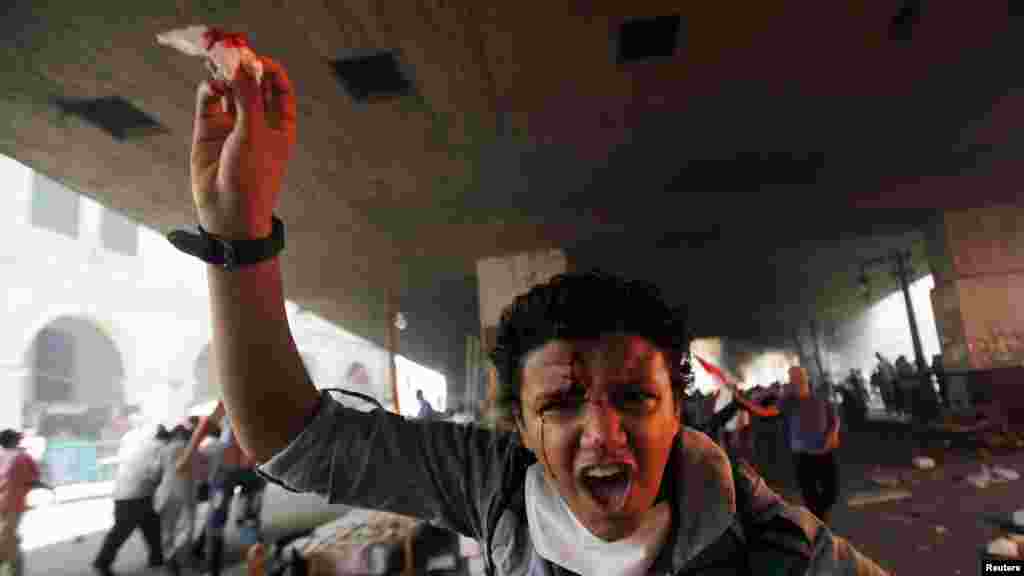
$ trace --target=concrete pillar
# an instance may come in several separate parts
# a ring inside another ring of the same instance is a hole
[[[489,351],[494,347],[497,327],[503,309],[514,301],[515,297],[528,291],[530,287],[544,282],[558,274],[568,272],[572,270],[568,256],[562,250],[550,250],[479,260],[477,266],[482,342],[484,351]],[[485,407],[485,411],[489,412],[495,398],[496,386],[496,373],[488,361],[488,377]]]
[[[999,397],[1018,398],[1011,410],[1024,412],[1020,389],[1024,384],[1024,207],[1012,206],[993,207],[944,212],[927,230],[929,257],[935,280],[932,296],[944,365],[948,371],[971,371],[971,389],[977,389],[984,382],[984,392]]]

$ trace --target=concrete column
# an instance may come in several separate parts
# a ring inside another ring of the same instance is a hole
[[[935,272],[936,286],[932,301],[942,305],[936,307],[936,311],[950,312],[937,318],[944,356],[948,366],[956,368],[986,369],[1024,366],[1024,207],[1005,206],[943,213],[939,226],[931,231],[930,245],[935,246],[932,265]]]
[[[992,394],[1001,398],[1005,392],[1010,398],[1022,396],[1018,388],[1024,385],[1024,257],[1024,206],[998,206],[958,211],[947,211],[937,218],[927,232],[930,262],[936,282],[932,297],[945,368],[952,371],[969,370],[978,373]],[[1024,402],[1018,401],[1016,410],[1024,410]],[[1007,387],[1018,381],[1013,392]],[[973,379],[970,387],[976,388]]]
[[[544,282],[558,274],[571,271],[572,267],[566,254],[560,250],[550,250],[479,260],[477,266],[482,342],[484,351],[489,351],[494,347],[497,327],[503,309],[514,301],[515,297],[528,291],[530,287]],[[487,412],[493,404],[496,390],[496,373],[488,361],[488,377],[485,407]]]

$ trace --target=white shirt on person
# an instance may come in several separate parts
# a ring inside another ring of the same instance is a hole
[[[113,496],[114,500],[126,500],[152,497],[161,478],[160,451],[164,444],[156,439],[147,428],[141,428],[125,435],[118,453],[119,463],[115,481]]]

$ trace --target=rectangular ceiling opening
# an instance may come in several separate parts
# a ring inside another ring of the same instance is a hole
[[[78,116],[108,133],[119,141],[143,137],[150,134],[166,132],[166,128],[153,117],[120,96],[109,96],[95,99],[57,99],[56,104],[64,114]]]
[[[395,51],[385,51],[366,55],[355,56],[331,61],[331,65],[335,75],[344,90],[357,102],[402,96],[410,93],[412,85]]]
[[[628,20],[622,24],[619,32],[618,55],[619,62],[635,62],[653,59],[670,58],[674,55],[679,42],[681,27],[681,16],[677,15],[652,17]]]
[[[889,33],[891,40],[898,42],[910,42],[912,38],[914,26],[919,22],[921,14],[921,0],[904,0],[901,5],[898,11],[891,21]]]

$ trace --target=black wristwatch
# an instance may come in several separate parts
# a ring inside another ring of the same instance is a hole
[[[271,259],[278,255],[284,247],[284,223],[274,215],[272,222],[272,231],[270,237],[247,240],[229,240],[209,233],[197,225],[197,232],[182,230],[174,230],[167,235],[168,240],[178,249],[208,263],[221,267],[228,271]]]

